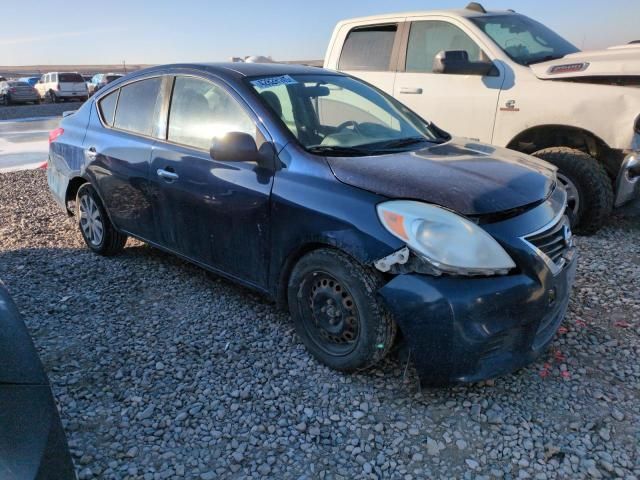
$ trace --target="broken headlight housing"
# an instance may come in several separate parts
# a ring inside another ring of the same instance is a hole
[[[378,217],[385,228],[392,234],[405,242],[410,250],[424,262],[428,263],[428,268],[417,269],[422,273],[464,275],[470,276],[479,275],[483,276],[505,274],[515,267],[514,261],[496,240],[483,229],[465,218],[441,207],[415,201],[396,200],[381,203],[377,207]]]

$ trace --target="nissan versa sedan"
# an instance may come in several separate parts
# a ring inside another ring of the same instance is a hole
[[[566,193],[556,180],[554,167],[529,156],[450,136],[386,94],[351,76],[316,68],[290,65],[238,64],[188,64],[154,67],[113,81],[51,132],[48,179],[53,196],[62,207],[75,215],[87,247],[102,256],[120,253],[130,235],[267,295],[289,310],[299,338],[319,361],[338,370],[353,371],[369,367],[384,358],[396,341],[406,342],[423,385],[476,381],[508,372],[530,363],[546,349],[565,314],[576,269],[575,249],[565,211]]]

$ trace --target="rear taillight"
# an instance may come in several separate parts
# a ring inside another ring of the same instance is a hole
[[[64,129],[62,128],[56,128],[49,133],[49,143],[53,142],[60,137],[64,133]]]
[[[46,162],[42,163],[39,167],[41,169],[46,170],[48,166],[48,162]]]
[[[16,92],[16,88],[12,88],[14,87],[10,88],[9,87],[9,92],[14,93]]]

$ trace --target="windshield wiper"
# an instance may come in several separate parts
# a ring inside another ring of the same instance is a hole
[[[307,147],[306,150],[310,153],[323,155],[336,156],[369,156],[371,152],[362,148],[342,146],[330,145],[314,145],[316,146]]]
[[[391,149],[400,148],[413,145],[420,143],[431,142],[431,141],[425,138],[426,137],[409,137],[391,140],[378,143],[375,144],[376,149]],[[373,147],[374,145],[371,144],[367,147]]]

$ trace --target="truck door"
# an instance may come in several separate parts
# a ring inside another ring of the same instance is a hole
[[[400,55],[393,95],[423,117],[455,135],[467,137],[487,143],[491,143],[498,99],[504,80],[504,74],[497,65],[489,76],[433,73],[433,58],[441,51],[463,50],[467,52],[470,61],[490,61],[480,46],[459,26],[446,19],[414,20],[409,23],[403,50]]]

